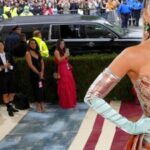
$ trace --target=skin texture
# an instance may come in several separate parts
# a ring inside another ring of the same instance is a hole
[[[133,84],[134,84],[137,79],[142,75],[148,75],[150,76],[150,40],[149,38],[138,45],[131,47],[128,48],[123,51],[122,52],[121,54],[117,56],[109,66],[109,67],[114,73],[120,77],[122,77],[126,75],[127,74],[131,80]],[[148,6],[144,9],[143,16],[145,21],[150,24],[150,2],[145,6]]]

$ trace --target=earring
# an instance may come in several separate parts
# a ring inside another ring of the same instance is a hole
[[[144,31],[150,31],[150,23],[145,21],[144,24]]]

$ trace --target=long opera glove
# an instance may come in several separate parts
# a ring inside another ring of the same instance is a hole
[[[84,99],[85,102],[91,107],[99,114],[105,118],[111,121],[116,124],[116,126],[120,128],[126,132],[130,134],[135,134],[133,135],[144,133],[150,133],[150,119],[148,118],[143,118],[136,122],[129,121],[128,119],[124,117],[115,110],[103,99],[113,88],[120,80],[120,78],[116,75],[108,68],[106,68],[96,79],[92,84],[88,90],[86,95]]]

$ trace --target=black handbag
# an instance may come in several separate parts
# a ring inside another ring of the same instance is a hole
[[[14,98],[14,103],[16,108],[20,110],[23,110],[31,108],[30,107],[29,101],[27,96],[22,93],[17,93]]]

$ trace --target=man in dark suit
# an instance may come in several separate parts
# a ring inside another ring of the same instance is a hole
[[[21,38],[20,39],[21,31],[22,30],[20,26],[16,25],[18,26],[13,27],[11,32],[6,38],[5,43],[5,47],[7,48],[5,48],[7,53],[8,53],[13,57],[14,56],[14,52],[15,50],[18,46],[20,42]]]

